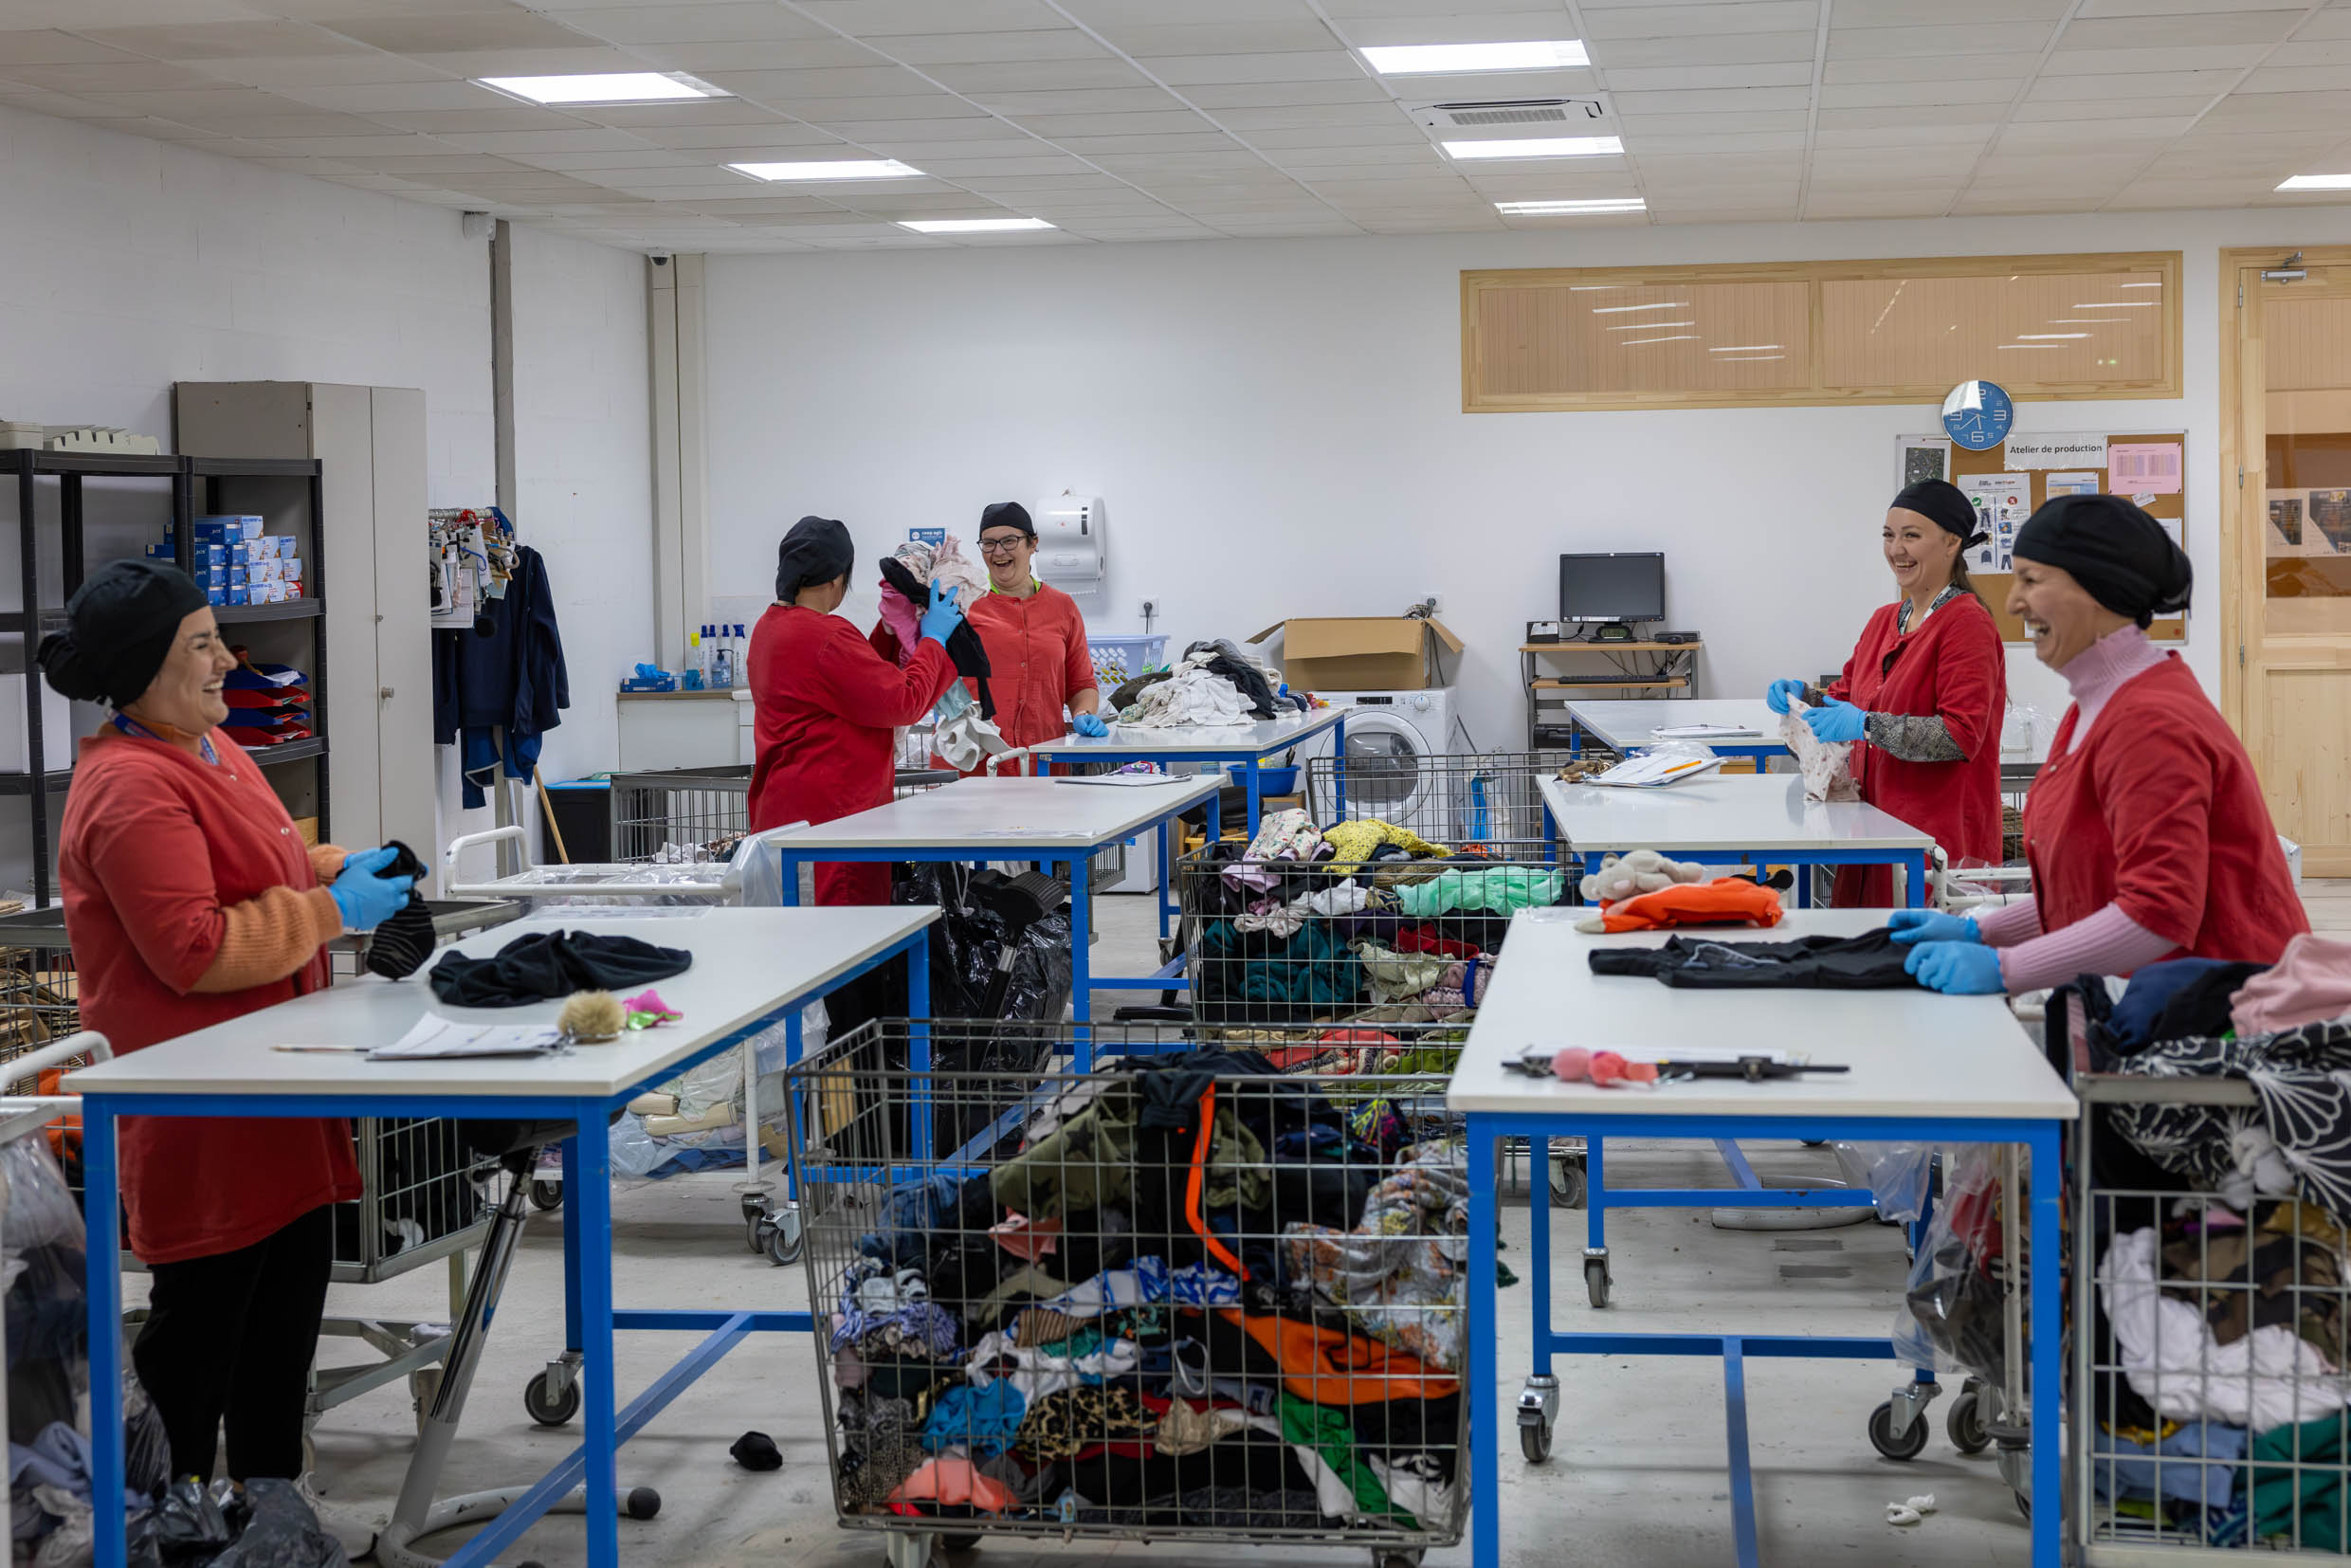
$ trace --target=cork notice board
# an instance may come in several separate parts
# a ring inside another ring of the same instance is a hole
[[[1971,571],[1972,580],[1992,612],[2004,643],[2025,643],[2022,624],[2006,608],[2012,581],[2012,574]],[[2178,444],[2181,449],[2182,481],[2178,493],[2153,495],[2142,508],[2158,520],[2184,520],[2186,436],[2178,431],[2142,434],[2112,433],[2108,442]],[[1968,476],[2006,473],[2005,444],[1980,451],[1969,451],[1954,445],[1950,452],[1951,480],[1963,485]],[[2052,472],[2095,472],[2100,491],[2108,490],[2108,470],[2079,465],[2064,470],[2037,469],[2018,471],[2014,477],[2030,480],[2030,507],[2036,508],[2048,499],[2047,484]],[[2187,634],[2184,615],[2155,620],[2148,635],[2159,643],[2184,643]],[[2180,544],[2185,545],[2183,521]]]

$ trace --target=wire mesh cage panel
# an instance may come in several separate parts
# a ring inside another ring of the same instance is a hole
[[[2237,1182],[2206,1184],[2164,1168],[2199,1163],[2189,1152],[2217,1133],[2222,1152],[2268,1127],[2249,1080],[2084,1075],[2075,1083],[2086,1106],[2076,1144],[2075,1280],[2070,1452],[2078,1508],[2073,1535],[2091,1561],[2266,1560],[2351,1559],[2351,1377],[2344,1373],[2351,1294],[2343,1227],[2323,1207],[2273,1190],[2296,1185],[2283,1163],[2265,1176],[2258,1162]]]
[[[954,1070],[926,1062],[985,1059],[987,1025],[881,1020],[861,1028],[793,1069],[793,1130],[824,1410],[839,1520],[847,1527],[918,1533],[1357,1543],[1406,1551],[1458,1541],[1466,1510],[1467,1173],[1463,1140],[1442,1113],[1443,1078],[1283,1072],[1259,1052],[1194,1053],[1186,1033],[1097,1027],[1092,1043],[1117,1065],[1089,1073],[1064,1070],[1076,1033],[1065,1025],[1046,1071]]]
[[[1392,735],[1349,733],[1344,756],[1315,757],[1307,763],[1306,810],[1319,826],[1350,819],[1379,819],[1433,841],[1466,848],[1506,845],[1513,853],[1536,851],[1556,834],[1545,819],[1539,785],[1541,779],[1595,764],[1562,751],[1431,754],[1399,745]]]
[[[0,1061],[11,1060],[53,1040],[65,1039],[80,1030],[78,976],[71,952],[61,946],[0,946]]]
[[[738,764],[612,775],[610,794],[611,856],[615,862],[637,864],[724,864],[747,830],[751,766]]]

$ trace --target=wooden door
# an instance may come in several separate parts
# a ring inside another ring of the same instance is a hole
[[[2278,830],[2303,846],[2305,875],[2351,876],[2351,255],[2303,267],[2302,279],[2263,278],[2264,267],[2284,271],[2273,252],[2262,264],[2236,265],[2235,422],[2237,480],[2228,538],[2229,618],[2238,652],[2229,706],[2261,775]]]

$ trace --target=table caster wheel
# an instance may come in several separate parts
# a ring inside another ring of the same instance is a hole
[[[1946,1433],[1954,1448],[1963,1454],[1976,1454],[1990,1446],[1991,1439],[1986,1423],[1981,1394],[1971,1385],[1957,1397],[1946,1417]]]
[[[977,1549],[983,1538],[979,1534],[945,1535],[939,1538],[939,1548],[942,1552],[957,1554],[969,1552]]]
[[[561,1180],[536,1178],[529,1183],[529,1200],[535,1210],[541,1212],[550,1211],[559,1206],[562,1200],[562,1184]]]
[[[1915,1417],[1898,1436],[1893,1430],[1891,1401],[1879,1405],[1869,1416],[1868,1429],[1869,1439],[1878,1451],[1886,1458],[1898,1461],[1909,1461],[1923,1451],[1927,1442],[1926,1419]]]
[[[1374,1568],[1419,1568],[1423,1561],[1423,1551],[1415,1548],[1375,1548],[1372,1553]]]
[[[646,1521],[658,1517],[662,1504],[662,1500],[657,1490],[651,1487],[642,1486],[631,1489],[624,1504],[626,1513],[631,1520]]]
[[[1547,1461],[1552,1451],[1553,1429],[1548,1423],[1522,1423],[1519,1428],[1523,1456],[1529,1464],[1541,1464]]]
[[[931,1533],[911,1533],[892,1532],[884,1537],[887,1568],[928,1568],[934,1538]]]
[[[523,1400],[527,1413],[538,1425],[555,1427],[566,1425],[577,1414],[581,1402],[579,1385],[575,1379],[566,1380],[559,1394],[550,1390],[550,1375],[543,1370],[532,1377],[526,1386]]]
[[[1552,1207],[1565,1209],[1581,1209],[1586,1205],[1588,1179],[1585,1166],[1579,1159],[1564,1156],[1553,1159],[1550,1185]]]
[[[1586,1257],[1584,1264],[1584,1272],[1590,1304],[1595,1308],[1605,1308],[1609,1303],[1612,1281],[1607,1259],[1603,1257]]]
[[[804,1252],[806,1234],[796,1211],[788,1211],[777,1217],[760,1221],[760,1247],[773,1266],[786,1267],[798,1261]]]

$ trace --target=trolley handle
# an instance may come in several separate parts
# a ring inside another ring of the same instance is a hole
[[[520,852],[524,872],[532,868],[523,826],[512,825],[460,836],[450,842],[444,853],[443,888],[445,897],[496,897],[501,890],[495,881],[484,884],[461,884],[457,875],[457,865],[462,852],[474,847],[512,840],[522,846]]]
[[[1001,776],[999,770],[1001,764],[1026,759],[1031,757],[1031,748],[1022,747],[991,756],[983,760],[981,772],[982,776]]]
[[[86,1030],[61,1041],[54,1042],[0,1064],[0,1095],[18,1085],[37,1078],[42,1071],[60,1066],[77,1057],[87,1057],[94,1062],[111,1061],[113,1054],[110,1043],[102,1033]]]

